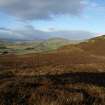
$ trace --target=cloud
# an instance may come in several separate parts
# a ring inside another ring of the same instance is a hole
[[[88,10],[93,11],[99,14],[100,12],[104,13],[105,11],[105,7],[104,3],[99,3],[95,1],[86,1],[84,2],[83,2],[86,6]]]
[[[4,39],[17,40],[45,40],[49,38],[57,37],[66,38],[72,40],[81,40],[93,37],[94,34],[87,31],[76,31],[78,30],[70,31],[52,31],[54,30],[48,31],[44,31],[35,29],[31,26],[30,25],[26,25],[26,26],[16,29],[12,29],[2,28],[1,26],[0,31],[0,39]]]
[[[20,40],[40,40],[45,39],[49,36],[46,35],[48,34],[44,32],[39,30],[34,29],[32,26],[27,25],[27,26],[22,27],[18,29],[12,29],[4,28],[0,28],[0,39],[5,39]]]
[[[82,2],[86,0],[0,0],[0,11],[1,11],[8,14],[12,16],[14,16],[21,19],[26,20],[42,19],[46,20],[44,19],[53,19],[51,18],[57,15],[79,15],[82,11],[85,6],[85,3]]]

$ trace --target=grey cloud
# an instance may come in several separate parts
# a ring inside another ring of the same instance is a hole
[[[24,26],[23,28],[19,29],[12,29],[0,28],[0,39],[7,39],[18,40],[16,39],[21,40],[45,40],[49,38],[57,37],[66,38],[72,40],[80,40],[87,39],[93,37],[94,34],[86,31],[76,31],[78,30],[70,31],[51,31],[47,32],[35,29],[31,26]]]
[[[21,35],[21,37],[22,35],[24,39],[29,40],[34,40],[35,38],[35,40],[39,39],[37,40],[46,39],[48,37],[47,33],[43,31],[35,29],[31,26],[29,25],[24,26],[22,29],[16,29],[13,31]]]
[[[17,40],[40,40],[45,39],[49,36],[46,35],[48,34],[44,32],[39,30],[34,29],[32,26],[24,26],[23,28],[19,29],[12,29],[4,28],[0,28],[0,39],[10,39],[14,40],[12,39]]]
[[[13,16],[23,19],[29,20],[38,19],[50,19],[55,16],[58,15],[66,15],[64,14],[71,15],[76,15],[80,14],[80,11],[81,13],[83,9],[85,4],[81,2],[85,1],[83,0],[0,0],[0,9],[1,11]]]

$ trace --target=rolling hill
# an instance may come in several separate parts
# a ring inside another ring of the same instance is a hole
[[[12,54],[6,55],[1,55],[0,58],[1,58],[0,63],[2,67],[4,67],[3,69],[7,67],[10,69],[14,70],[15,68],[19,69],[19,71],[15,73],[22,75],[22,74],[26,75],[28,74],[33,75],[50,73],[53,74],[58,73],[73,72],[105,72],[105,62],[104,47],[105,43],[104,42],[104,36],[100,36],[102,37],[98,37],[87,40],[89,41],[82,42],[78,44],[74,44],[64,45],[64,46],[52,51],[53,52],[48,53],[46,52],[34,53],[29,53],[22,55],[23,54],[19,55]],[[54,39],[50,39],[50,42],[48,42],[46,43],[51,46],[49,43],[51,43],[52,45],[52,42],[51,42]],[[42,43],[42,49],[45,48]],[[11,55],[13,59],[9,59],[11,58]],[[28,70],[23,70],[26,69]],[[44,41],[43,43],[45,43]]]
[[[83,42],[78,43],[80,44],[71,45],[67,45],[60,48],[58,50],[62,51],[65,50],[65,51],[68,50],[68,51],[78,49],[86,52],[93,55],[100,56],[105,56],[105,35],[103,35],[98,37],[92,38]]]
[[[52,51],[62,46],[72,43],[77,43],[81,41],[71,41],[66,39],[60,38],[52,38],[47,40],[33,41],[5,41],[7,40],[3,41],[1,39],[0,44],[0,52],[2,53],[6,52],[8,53],[23,54],[29,53],[42,52],[47,52]]]
[[[5,54],[1,54],[0,57],[0,104],[9,105],[11,105],[11,103],[15,103],[21,105],[35,105],[33,104],[39,105],[43,105],[43,103],[46,103],[46,105],[50,105],[54,103],[54,105],[87,105],[105,105],[105,56],[102,50],[104,51],[105,42],[104,41],[104,36],[100,36],[102,37],[98,37],[90,39],[84,42],[82,42],[78,44],[69,44],[62,46],[51,52],[50,53],[46,52],[35,53],[19,54],[20,55],[13,53]],[[13,44],[8,44],[9,46],[12,45],[12,47],[20,48],[22,49],[28,46],[28,50],[31,50],[31,48],[34,44],[32,43],[37,43],[37,47],[41,42],[31,42],[30,44],[26,42],[22,43],[18,42],[15,47]],[[50,46],[55,48],[55,45],[51,45],[56,42],[57,46],[59,44],[57,39],[50,39],[50,41],[45,41],[43,42],[45,46],[42,46],[43,49],[46,46]],[[61,38],[60,40],[60,44],[62,42]],[[6,47],[2,47],[3,50]]]

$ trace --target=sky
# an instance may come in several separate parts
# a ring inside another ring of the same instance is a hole
[[[105,34],[105,29],[104,31],[105,25],[105,0],[0,0],[0,38],[14,39],[29,40],[34,40],[45,39],[55,37],[60,37],[69,39],[74,40],[80,40],[93,37],[96,36]]]

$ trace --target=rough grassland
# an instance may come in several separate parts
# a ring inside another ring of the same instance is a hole
[[[105,44],[105,40],[102,38],[95,38],[97,39],[92,39],[87,42],[85,42],[75,45],[70,45],[62,47],[55,51],[48,53],[36,53],[21,55],[17,55],[12,53],[10,54],[4,54],[0,55],[0,105],[105,105],[105,52],[105,48],[104,50]]]

